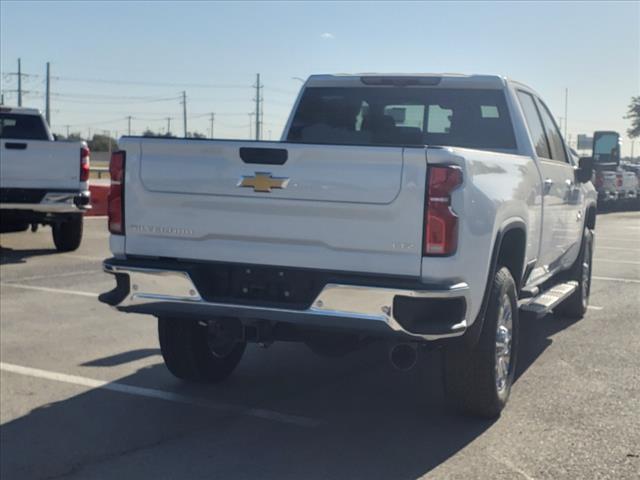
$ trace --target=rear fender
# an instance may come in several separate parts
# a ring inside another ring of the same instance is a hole
[[[463,337],[463,340],[466,346],[471,347],[475,346],[480,336],[489,299],[491,286],[499,265],[499,257],[501,249],[503,245],[503,240],[508,232],[518,229],[522,231],[525,235],[525,247],[526,245],[526,226],[523,220],[519,219],[512,219],[507,222],[498,230],[492,251],[489,269],[481,305],[478,315]],[[523,279],[523,274],[518,278],[514,279],[519,292],[522,285]],[[524,260],[527,255],[523,255],[523,263],[521,272],[525,272]]]

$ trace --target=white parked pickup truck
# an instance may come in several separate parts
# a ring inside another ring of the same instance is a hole
[[[443,350],[445,389],[449,401],[462,411],[488,417],[499,415],[508,398],[516,369],[520,314],[544,315],[551,310],[575,318],[583,317],[588,303],[597,196],[591,183],[592,161],[571,156],[550,112],[538,95],[525,85],[496,76],[444,75],[320,75],[310,77],[301,91],[280,142],[269,142],[123,137],[112,159],[109,222],[112,256],[103,267],[115,276],[117,286],[99,299],[123,312],[150,314],[158,317],[160,346],[167,368],[179,378],[196,381],[222,381],[240,362],[247,342],[303,341],[319,354],[339,355],[376,338],[391,342],[390,360],[401,369],[411,368],[421,347],[438,346]]]
[[[54,245],[58,251],[71,251],[77,249],[81,243],[83,227],[83,212],[90,207],[90,195],[88,187],[90,152],[85,142],[55,141],[44,119],[37,109],[1,106],[0,111],[0,233],[23,231],[31,227],[34,232],[40,224],[52,226]]]

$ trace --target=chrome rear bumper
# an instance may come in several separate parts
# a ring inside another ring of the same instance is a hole
[[[129,280],[125,282],[119,282],[116,289],[101,295],[100,300],[122,311],[160,315],[167,314],[190,316],[216,316],[235,317],[248,320],[256,319],[327,328],[360,330],[385,334],[398,334],[428,341],[459,336],[466,332],[467,322],[465,317],[469,291],[467,283],[460,283],[439,289],[415,290],[327,283],[308,308],[302,310],[233,303],[221,303],[208,301],[202,297],[188,272],[183,271],[116,265],[105,262],[104,271]],[[424,299],[460,300],[465,307],[456,310],[458,318],[443,319],[435,330],[416,332],[406,329],[394,314],[395,301],[397,297]]]
[[[72,213],[79,212],[91,209],[90,194],[89,190],[81,192],[50,192],[45,195],[39,203],[17,203],[10,202],[0,203],[0,209],[15,210],[28,210],[36,212],[49,213]]]

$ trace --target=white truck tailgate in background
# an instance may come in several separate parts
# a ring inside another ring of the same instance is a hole
[[[3,139],[0,143],[0,188],[7,188],[69,189],[77,190],[79,186],[81,144],[77,142],[61,142],[33,140]],[[21,146],[26,145],[26,148],[7,148],[6,143]]]
[[[127,153],[125,192],[126,254],[202,260],[260,264],[416,276],[420,275],[426,161],[424,148],[391,148],[218,141],[124,139],[119,143]],[[241,147],[282,148],[288,150],[288,161],[282,165],[245,164],[238,155]],[[287,188],[264,193],[237,186],[242,176],[254,176],[258,171],[289,179]]]

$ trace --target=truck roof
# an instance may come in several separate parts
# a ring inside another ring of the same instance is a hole
[[[40,115],[41,113],[39,109],[24,107],[8,106],[4,105],[0,105],[0,113],[24,114],[25,115]]]
[[[500,89],[504,88],[507,78],[497,75],[471,75],[452,73],[361,73],[357,74],[331,74],[311,75],[304,86],[310,87],[327,86],[362,86],[366,84],[387,85],[394,85],[396,80],[400,84],[407,81],[414,81],[408,85],[425,85],[448,88],[467,88]]]

